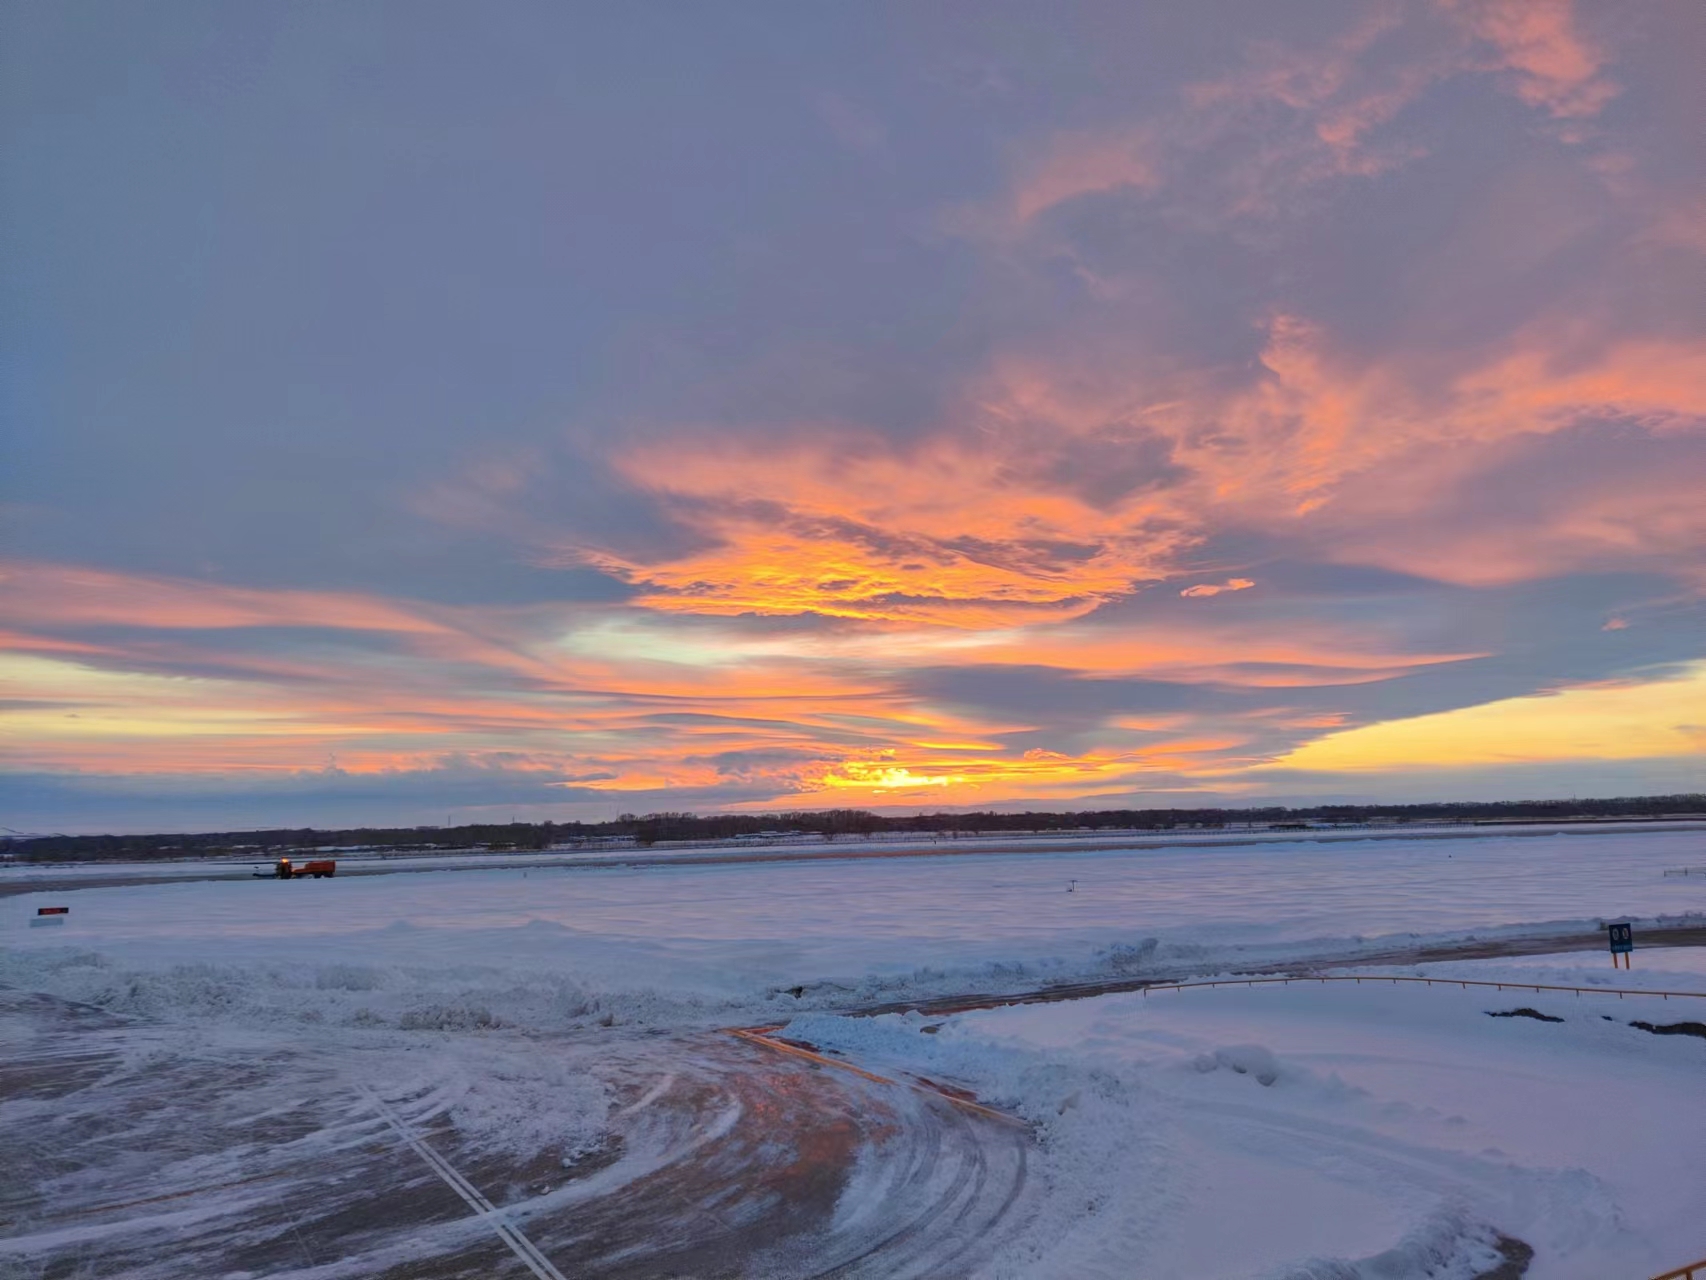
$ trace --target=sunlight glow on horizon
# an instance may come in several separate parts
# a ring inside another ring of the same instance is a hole
[[[1407,767],[1540,762],[1580,758],[1637,759],[1677,756],[1706,758],[1706,662],[1683,674],[1646,683],[1571,688],[1553,694],[1504,700],[1413,719],[1397,720],[1335,733],[1313,740],[1272,764],[1274,770],[1389,771]]]

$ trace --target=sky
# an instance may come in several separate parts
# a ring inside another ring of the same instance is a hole
[[[1070,808],[1673,793],[1706,790],[1706,9],[1698,0],[1403,0],[796,3],[238,5],[92,3],[0,7],[0,824],[31,832],[601,818],[663,810]]]

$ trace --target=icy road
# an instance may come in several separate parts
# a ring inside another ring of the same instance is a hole
[[[398,1047],[331,1035],[305,1047],[296,1036],[227,1032],[187,1036],[50,998],[7,993],[0,1002],[6,1123],[0,1149],[8,1185],[0,1206],[0,1275],[162,1277],[318,1276],[427,1277],[578,1276],[948,1276],[988,1268],[999,1223],[1024,1193],[1028,1135],[921,1090],[895,1087],[716,1034],[541,1040],[525,1048],[496,1042]],[[595,1102],[601,1121],[573,1132]]]

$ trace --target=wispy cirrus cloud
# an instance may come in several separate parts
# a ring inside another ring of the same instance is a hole
[[[1161,186],[1161,145],[1147,129],[1139,128],[1120,133],[1069,133],[1052,136],[1036,157],[1023,164],[1011,197],[1011,214],[1016,223],[1025,225],[1041,213],[1083,195],[1126,189],[1143,194]]]
[[[1226,582],[1217,584],[1203,583],[1184,588],[1178,593],[1183,597],[1188,598],[1210,597],[1230,591],[1246,590],[1256,586],[1255,580],[1243,578],[1230,578]]]

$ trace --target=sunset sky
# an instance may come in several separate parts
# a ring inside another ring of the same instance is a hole
[[[1,825],[26,832],[603,817],[664,809],[1072,807],[1633,794],[1706,790],[1706,7],[1698,0],[1540,0],[774,3],[10,4],[0,11],[0,545]]]

